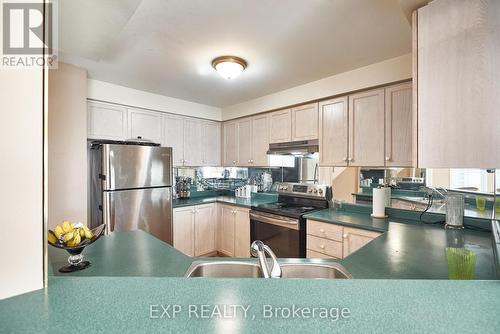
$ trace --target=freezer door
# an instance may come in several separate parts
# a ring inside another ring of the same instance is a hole
[[[104,144],[102,149],[103,155],[102,164],[103,178],[103,186],[104,190],[130,189],[136,188],[172,186],[172,149],[167,147],[162,147],[131,145]]]
[[[154,188],[127,190],[113,191],[104,192],[103,205],[103,221],[107,224],[108,232],[119,231],[131,231],[139,229],[143,230],[160,239],[172,245],[172,187],[164,187],[162,188]]]

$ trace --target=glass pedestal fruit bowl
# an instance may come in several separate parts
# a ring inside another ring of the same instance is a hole
[[[68,242],[63,240],[64,236],[60,235],[58,239],[55,232],[51,230],[48,231],[48,243],[52,246],[56,248],[65,249],[70,255],[68,261],[69,265],[59,268],[59,272],[64,273],[68,273],[77,271],[82,270],[90,266],[90,261],[84,261],[82,253],[85,248],[93,243],[100,238],[103,233],[105,228],[105,224],[103,224],[89,231],[92,233],[92,237],[83,239],[76,245],[72,246],[70,241]],[[71,231],[66,233],[76,233],[78,226],[76,229],[72,227]]]

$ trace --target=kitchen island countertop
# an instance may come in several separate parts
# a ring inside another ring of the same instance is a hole
[[[382,233],[381,235],[363,247],[347,257],[337,261],[344,265],[354,278],[391,279],[448,279],[448,269],[446,255],[446,247],[452,247],[465,248],[473,251],[477,257],[475,279],[496,279],[495,265],[491,232],[466,229],[460,230],[454,230],[444,229],[443,225],[426,224],[413,220],[397,218],[388,218],[384,219],[372,218],[369,213],[354,212],[332,209],[319,210],[304,216],[309,219],[355,228],[374,231]]]
[[[193,259],[142,231],[129,232],[117,232],[100,240],[85,250],[85,256],[93,263],[89,269],[63,276],[56,271],[58,267],[65,264],[67,253],[57,249],[50,249],[50,264],[54,269],[47,288],[0,301],[0,332],[21,332],[54,333],[67,332],[68,326],[75,331],[105,332],[109,333],[194,332],[214,333],[237,332],[259,333],[265,331],[273,331],[330,333],[336,331],[345,333],[374,332],[443,332],[468,332],[495,333],[500,327],[497,311],[500,306],[500,281],[396,280],[359,279],[347,280],[273,279],[235,279],[181,278]],[[397,242],[407,243],[408,247],[421,247],[407,238],[416,231],[399,229],[405,224],[389,223],[386,240],[380,237],[341,262],[358,278],[380,277],[371,270],[379,266],[379,272],[392,269],[373,259],[388,256],[398,262]],[[263,319],[264,304],[279,307],[319,307],[348,308],[351,317],[337,320],[312,318],[288,318],[281,316]],[[189,318],[188,305],[236,305],[250,305],[248,319],[240,313],[234,318]],[[399,266],[402,272],[386,272],[400,278],[404,272],[433,279],[435,266],[421,266],[434,260],[429,258]],[[163,312],[151,313],[151,305],[161,306],[180,305],[182,311],[174,318],[151,318],[152,314],[157,316]],[[369,248],[378,240],[382,243],[374,248]],[[418,272],[422,268],[428,268],[428,273]],[[329,262],[316,259],[302,261]]]

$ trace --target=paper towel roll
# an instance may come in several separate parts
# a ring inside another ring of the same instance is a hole
[[[373,190],[373,209],[372,216],[378,218],[384,218],[387,216],[385,215],[386,197],[387,191],[383,188],[376,188],[374,189]]]

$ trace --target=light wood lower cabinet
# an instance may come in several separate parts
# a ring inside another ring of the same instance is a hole
[[[350,228],[344,227],[343,244],[343,257],[346,257],[353,253],[379,236],[381,233],[359,229]]]
[[[309,258],[318,258],[331,259],[335,259],[335,257],[331,256],[321,253],[313,251],[309,249],[307,249],[306,252],[306,257]]]
[[[195,207],[194,237],[194,250],[195,256],[205,255],[216,251],[216,218],[217,220],[216,204],[208,204],[206,205],[200,205]]]
[[[343,258],[343,247],[342,242],[332,240],[318,237],[310,235],[307,235],[306,242],[307,248],[315,252],[321,253],[337,258]]]
[[[216,251],[216,204],[201,205],[178,208],[173,209],[173,246],[187,255],[192,256],[197,256],[209,254]]]
[[[232,257],[250,257],[250,227],[249,210],[244,208],[227,205],[219,205],[219,240],[218,251],[224,255]]]
[[[178,250],[189,256],[194,256],[194,227],[195,211],[194,207],[184,207],[180,208],[175,208],[173,211],[173,246]]]
[[[236,212],[232,206],[220,205],[219,214],[219,243],[218,250],[225,255],[230,257],[234,256],[234,226],[235,216]]]
[[[250,257],[250,227],[249,210],[242,208],[235,208],[236,214],[235,213],[234,234],[234,257]]]
[[[343,227],[343,226],[327,223],[311,220],[307,220],[307,232],[306,245],[308,258],[345,258],[377,237],[382,233],[360,229]]]
[[[187,255],[192,256],[200,256],[213,254],[217,252],[230,257],[250,257],[250,226],[249,209],[228,205],[214,203],[208,204],[176,208],[173,211],[173,246]]]

